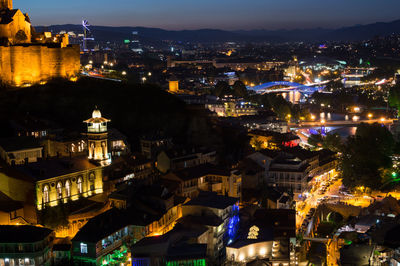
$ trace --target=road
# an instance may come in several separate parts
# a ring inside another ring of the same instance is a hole
[[[385,193],[375,191],[368,195],[364,193],[359,192],[354,194],[344,193],[340,193],[340,188],[342,185],[341,179],[338,179],[331,184],[327,189],[325,193],[321,193],[321,186],[328,181],[317,182],[312,184],[312,188],[307,198],[302,202],[298,202],[296,205],[296,226],[299,230],[307,214],[311,208],[317,208],[320,203],[325,202],[335,203],[342,202],[354,206],[361,207],[365,208],[369,206],[373,203],[375,199],[382,199],[386,197],[391,196],[400,201],[400,192],[396,191]],[[337,174],[330,179],[337,177]],[[325,197],[324,201],[320,200]]]
[[[325,179],[326,181],[322,181],[313,183],[312,188],[304,202],[299,202],[296,206],[296,225],[299,230],[307,214],[311,208],[317,208],[322,201],[321,199],[325,197],[328,200],[334,197],[336,198],[339,194],[339,189],[342,184],[340,179],[333,182],[330,186],[328,186],[325,193],[322,193],[322,185],[327,183],[327,181],[337,178],[337,173],[329,179]]]
[[[367,119],[354,121],[352,120],[334,120],[328,121],[330,120],[322,121],[306,121],[298,123],[288,123],[289,128],[302,128],[319,127],[323,127],[344,126],[357,126],[358,124],[365,123],[379,123],[387,125],[391,125],[396,120],[392,119],[380,118],[378,119]]]

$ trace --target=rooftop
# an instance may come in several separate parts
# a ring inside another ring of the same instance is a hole
[[[46,228],[27,225],[16,226],[12,225],[0,225],[0,243],[31,243],[41,241],[50,235],[53,231]]]
[[[236,204],[239,200],[238,198],[229,197],[227,196],[217,195],[216,193],[210,192],[201,192],[198,197],[192,199],[183,206],[201,206],[213,208],[218,209],[225,209]]]
[[[218,167],[214,165],[207,163],[208,164],[204,164],[176,171],[171,174],[173,174],[181,180],[184,181],[195,179],[206,176],[207,175],[230,176],[230,171],[226,169]]]
[[[39,142],[38,140],[33,137],[12,137],[10,138],[6,138],[0,139],[0,147],[1,147],[7,152],[18,151],[23,150],[40,148],[42,147]]]
[[[217,227],[224,223],[224,221],[219,217],[213,214],[210,214],[206,215],[198,216],[188,215],[183,217],[178,220],[178,222],[186,226],[191,225],[200,225]]]
[[[6,212],[8,213],[16,210],[21,209],[24,207],[23,202],[17,201],[14,200],[8,197],[7,195],[0,191],[0,211]]]
[[[16,168],[20,171],[37,180],[43,180],[59,176],[65,175],[82,171],[87,170],[91,170],[98,167],[89,161],[86,156],[81,156],[77,157],[57,159],[41,160],[37,162],[19,166]]]
[[[98,215],[91,219],[82,227],[71,241],[83,241],[93,243],[95,243],[112,234],[120,230],[129,224],[123,212],[117,209],[113,208],[103,213]]]

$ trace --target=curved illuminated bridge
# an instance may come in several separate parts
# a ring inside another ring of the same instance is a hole
[[[252,90],[259,94],[271,93],[282,92],[294,91],[298,91],[305,94],[311,94],[315,92],[324,88],[319,85],[322,85],[323,83],[314,84],[310,84],[306,85],[293,82],[285,81],[273,81],[275,82],[270,82],[259,85],[258,86],[248,87],[249,90]],[[281,88],[273,89],[273,87],[277,87],[277,86],[281,87]],[[284,87],[282,88],[282,86],[286,86]]]

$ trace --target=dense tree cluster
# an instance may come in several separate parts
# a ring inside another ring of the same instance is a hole
[[[226,96],[231,95],[241,98],[244,98],[248,96],[247,88],[246,87],[242,81],[236,81],[231,87],[227,82],[223,81],[219,81],[216,85],[214,89],[213,94],[218,97],[222,97]]]
[[[398,113],[400,109],[400,85],[396,85],[391,88],[389,94],[389,102],[390,106],[396,108]]]
[[[342,140],[339,134],[335,133],[333,134],[327,134],[324,136],[320,134],[311,134],[309,138],[308,139],[308,144],[312,146],[314,148],[321,148],[328,149],[337,152],[341,152],[343,147]]]
[[[383,182],[385,170],[392,168],[392,161],[391,157],[394,151],[395,141],[392,135],[387,128],[378,123],[370,124],[361,123],[357,128],[356,134],[348,138],[343,148],[343,152],[341,164],[343,179],[343,183],[346,187],[353,188],[360,186],[368,187],[372,189],[378,189],[382,186]]]

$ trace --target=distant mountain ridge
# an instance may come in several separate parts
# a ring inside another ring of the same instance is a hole
[[[270,42],[319,41],[357,41],[370,39],[376,36],[386,36],[393,33],[400,34],[400,20],[396,20],[391,22],[380,22],[364,25],[359,25],[348,27],[344,27],[337,29],[325,29],[321,28],[309,29],[279,30],[241,30],[233,31],[213,29],[185,30],[166,30],[158,28],[136,27],[91,26],[91,29],[97,40],[106,41],[122,41],[131,37],[132,31],[138,31],[141,39],[152,41],[156,41],[167,40],[187,42],[216,42],[237,41],[260,42],[266,41]],[[40,26],[36,26],[37,31],[49,31],[58,32],[62,30],[78,32],[82,32],[81,25],[66,24],[64,25]]]

